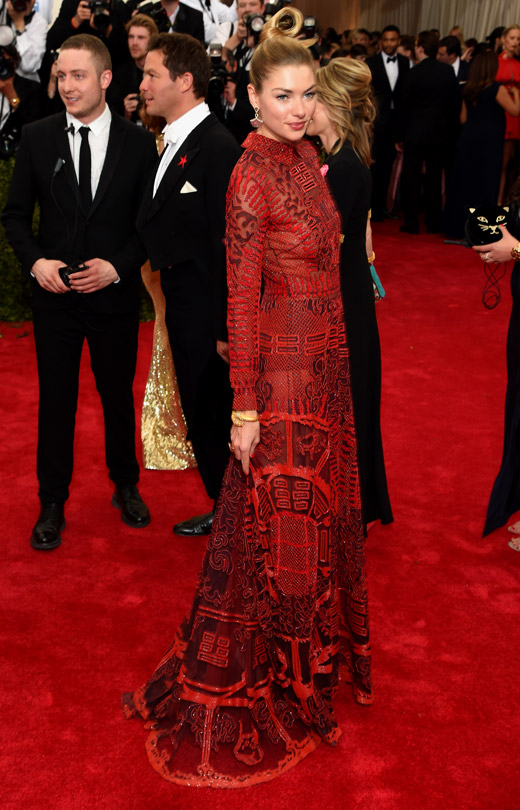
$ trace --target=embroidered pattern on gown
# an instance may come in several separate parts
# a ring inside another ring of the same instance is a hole
[[[309,754],[322,739],[334,745],[340,736],[332,705],[340,680],[350,683],[358,703],[372,702],[366,582],[361,511],[346,339],[339,279],[339,217],[310,144],[285,145],[252,132],[232,176],[227,198],[227,242],[231,376],[235,409],[258,409],[262,433],[247,479],[233,456],[227,469],[193,603],[174,640],[149,682],[123,699],[126,716],[141,715],[150,730],[146,746],[151,765],[165,778],[178,784],[217,787],[243,787],[274,778]]]

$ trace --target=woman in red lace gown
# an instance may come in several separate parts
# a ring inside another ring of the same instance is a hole
[[[311,54],[294,36],[301,24],[302,14],[291,8],[274,17],[252,59],[250,95],[260,121],[258,133],[249,134],[228,190],[229,345],[235,410],[231,436],[234,452],[227,470],[193,604],[170,647],[151,679],[140,689],[124,698],[125,711],[148,720],[147,752],[152,765],[164,778],[179,784],[218,787],[242,787],[275,778],[312,751],[321,740],[335,745],[340,735],[332,704],[340,679],[350,682],[357,702],[371,703],[370,655],[363,536],[348,360],[339,277],[340,224],[337,212],[319,167],[314,148],[302,139],[316,102]],[[279,27],[288,15],[293,27],[284,33]]]

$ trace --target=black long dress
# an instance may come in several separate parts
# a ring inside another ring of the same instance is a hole
[[[520,509],[520,263],[516,261],[511,276],[512,307],[507,340],[507,366],[508,380],[506,394],[504,426],[504,443],[501,467],[493,487],[487,513],[483,536],[503,526],[514,513]]]
[[[503,153],[506,121],[504,110],[495,99],[501,84],[494,82],[483,90],[476,104],[468,107],[467,120],[461,131],[454,167],[448,190],[445,213],[445,232],[449,238],[460,239],[464,238],[464,226],[467,216],[467,208],[487,204],[496,205],[498,200]]]
[[[365,525],[379,518],[382,523],[390,523],[393,519],[386,478],[380,422],[381,378],[381,360],[379,334],[376,316],[373,286],[366,251],[366,228],[371,196],[371,174],[347,141],[339,152],[327,158],[328,170],[326,176],[341,217],[344,237],[341,250],[341,286],[351,365],[351,383],[358,451],[358,462],[364,519]]]

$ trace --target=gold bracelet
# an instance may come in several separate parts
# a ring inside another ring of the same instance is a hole
[[[375,259],[376,255],[374,251],[369,258],[368,256],[368,263],[371,264],[375,261]]]
[[[517,261],[520,259],[520,241],[517,246],[512,248],[511,253],[511,258]]]
[[[254,417],[249,416],[240,411],[232,411],[231,418],[233,424],[238,427],[243,427],[244,423],[249,422],[259,422],[258,414]]]

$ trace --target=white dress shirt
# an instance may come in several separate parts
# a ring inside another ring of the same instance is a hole
[[[231,23],[237,20],[237,16],[236,5],[230,7],[218,0],[209,0],[209,4],[204,0],[183,0],[184,4],[198,11],[202,12],[203,16],[205,45],[215,41],[222,42],[223,31],[229,30],[229,26],[222,26],[223,23]]]
[[[46,48],[46,43],[48,23],[44,16],[38,12],[34,12],[30,21],[26,25],[25,30],[21,33],[15,35],[14,44],[21,58],[20,66],[15,70],[19,76],[39,83],[40,79],[37,71],[40,69]],[[11,21],[11,27],[14,33],[16,32],[15,25]]]
[[[210,113],[209,107],[205,102],[201,102],[178,119],[166,126],[163,131],[165,147],[162,157],[158,166],[154,182],[153,193],[154,197],[167,169],[177,152],[190,134]]]
[[[458,76],[460,68],[460,64],[461,62],[460,57],[457,57],[455,61],[452,66],[455,73],[456,78],[458,78]]]
[[[97,119],[87,125],[81,122],[67,112],[66,117],[68,127],[73,126],[75,131],[68,133],[70,147],[77,179],[79,184],[79,166],[81,142],[80,127],[88,126],[90,130],[88,138],[91,154],[91,183],[92,199],[94,199],[105,159],[109,136],[112,115],[109,108],[106,104],[104,111]]]
[[[383,52],[382,55],[384,65],[390,85],[392,92],[394,91],[397,81],[399,73],[398,63],[397,58],[391,57],[393,61],[389,61],[389,58],[387,54]],[[397,57],[397,53],[393,56]]]

